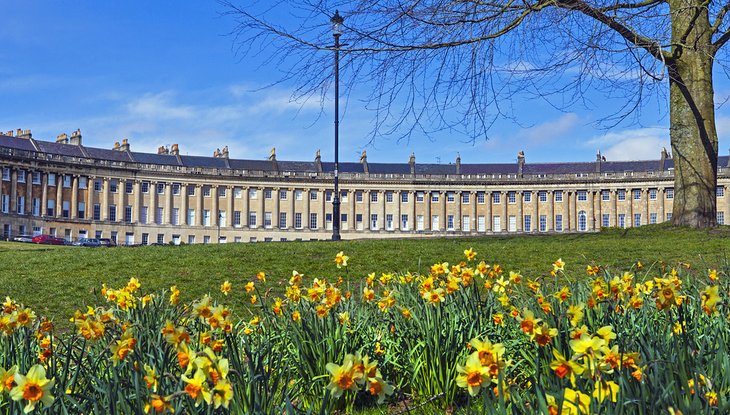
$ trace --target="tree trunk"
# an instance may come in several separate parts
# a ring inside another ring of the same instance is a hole
[[[718,141],[715,123],[713,82],[712,73],[714,56],[711,41],[711,32],[707,9],[696,0],[669,0],[672,22],[673,58],[667,63],[670,80],[670,135],[673,154],[675,182],[672,224],[701,228],[716,226],[716,181],[718,153]]]

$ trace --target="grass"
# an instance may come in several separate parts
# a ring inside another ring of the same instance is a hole
[[[183,301],[209,293],[222,300],[219,286],[225,280],[230,280],[234,287],[233,297],[225,300],[239,311],[245,307],[246,298],[241,294],[243,284],[253,279],[258,270],[267,273],[267,288],[279,291],[294,269],[311,277],[335,275],[334,255],[341,250],[351,257],[345,278],[358,283],[370,272],[387,270],[396,272],[415,271],[425,272],[434,261],[461,258],[463,249],[473,247],[479,254],[479,259],[500,264],[508,270],[520,270],[527,278],[545,274],[553,260],[562,257],[569,269],[582,271],[589,264],[603,265],[615,270],[628,268],[638,260],[649,266],[659,261],[670,263],[680,261],[689,262],[696,268],[718,267],[725,263],[729,247],[730,227],[704,231],[655,225],[625,230],[610,229],[593,234],[499,236],[495,237],[343,241],[339,242],[300,242],[122,248],[94,249],[78,247],[54,247],[8,242],[0,244],[0,295],[6,295],[31,307],[41,314],[50,316],[62,326],[76,309],[84,309],[85,305],[98,303],[98,293],[102,283],[115,287],[124,285],[130,277],[137,277],[150,293],[176,285],[181,289]]]

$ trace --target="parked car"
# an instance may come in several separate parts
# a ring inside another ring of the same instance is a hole
[[[93,247],[98,247],[102,246],[100,241],[98,240],[100,239],[92,238],[80,238],[78,241],[74,242],[75,247],[76,246]]]
[[[102,238],[98,239],[100,243],[100,246],[105,247],[115,247],[117,246],[115,242],[112,240],[108,238]]]
[[[37,235],[32,238],[32,242],[38,244],[62,245],[65,245],[66,243],[65,239],[61,238],[54,237],[50,235]]]
[[[33,235],[19,235],[15,237],[14,236],[13,241],[18,242],[30,243],[33,242]]]

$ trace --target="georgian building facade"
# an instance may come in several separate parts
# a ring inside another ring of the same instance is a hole
[[[267,160],[230,160],[227,147],[210,157],[181,155],[176,145],[160,148],[157,154],[132,152],[126,139],[109,150],[83,146],[80,132],[59,135],[56,142],[33,139],[29,129],[0,134],[0,225],[5,239],[21,234],[50,234],[71,240],[83,237],[112,238],[120,244],[241,242],[330,239],[332,222],[333,163],[321,161],[318,151],[313,161],[278,161],[274,149]],[[454,164],[420,164],[412,154],[408,163],[369,163],[364,152],[358,163],[340,163],[341,229],[342,239],[571,232],[592,232],[604,227],[633,227],[671,220],[673,197],[673,161],[664,150],[658,160],[626,162],[606,161],[599,154],[593,163],[528,163],[521,152],[514,164],[462,164],[458,156]],[[730,171],[727,156],[719,159],[717,198],[720,225],[730,213]]]

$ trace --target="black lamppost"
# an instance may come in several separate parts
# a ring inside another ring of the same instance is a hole
[[[341,239],[340,232],[340,200],[338,180],[339,172],[339,59],[340,37],[342,33],[342,24],[344,20],[337,10],[335,14],[331,19],[332,29],[334,38],[335,64],[335,110],[334,133],[334,155],[335,159],[334,172],[334,184],[333,211],[333,228],[332,241],[338,241]]]

